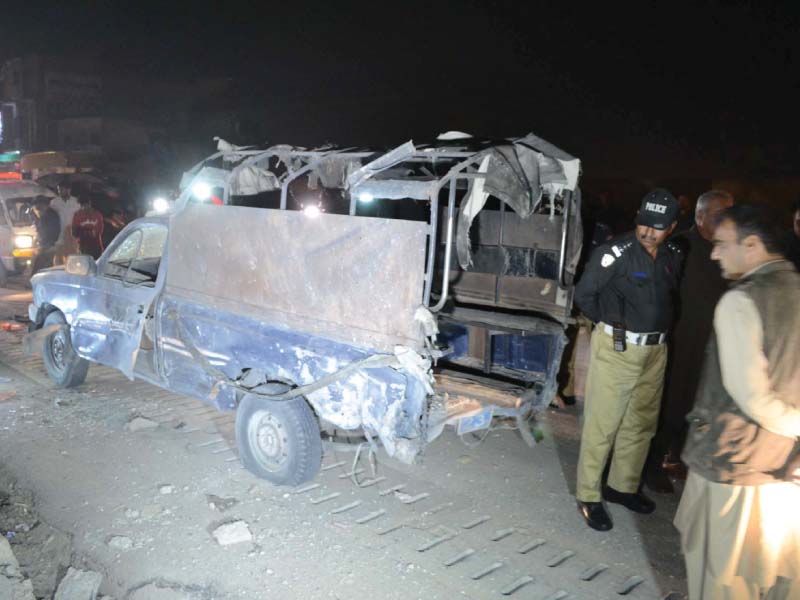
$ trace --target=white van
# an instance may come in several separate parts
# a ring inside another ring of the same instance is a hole
[[[32,263],[37,251],[36,230],[34,224],[33,205],[37,196],[54,197],[54,192],[31,181],[19,180],[10,181],[0,181],[0,287],[5,286],[8,275],[21,272]]]

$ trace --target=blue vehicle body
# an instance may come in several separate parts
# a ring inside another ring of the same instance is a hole
[[[552,401],[572,304],[573,279],[581,246],[579,161],[531,134],[495,146],[488,142],[418,148],[410,141],[387,153],[371,151],[309,151],[278,146],[265,150],[244,150],[229,145],[184,175],[182,192],[170,215],[136,220],[124,229],[96,263],[83,256],[33,278],[34,302],[29,315],[39,329],[54,311],[63,316],[51,331],[66,332],[78,358],[111,366],[124,373],[237,413],[237,438],[250,430],[238,430],[240,410],[253,396],[270,403],[301,399],[322,427],[360,431],[370,440],[378,439],[389,454],[410,463],[446,425],[455,425],[459,434],[490,426],[494,416],[514,417],[526,441],[532,442],[528,420]],[[289,211],[289,184],[305,175],[304,203]],[[377,211],[358,204],[379,199],[395,204]],[[275,436],[252,433],[268,447]],[[496,205],[483,210],[491,195]],[[350,206],[335,206],[337,198]]]

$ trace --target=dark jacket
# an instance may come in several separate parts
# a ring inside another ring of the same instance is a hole
[[[653,332],[665,332],[671,327],[681,269],[682,253],[678,246],[671,242],[664,243],[659,247],[655,260],[650,256],[635,236],[633,231],[596,248],[593,253],[575,290],[575,301],[583,313],[592,321],[613,324],[620,321],[628,331],[644,333]]]
[[[41,216],[35,221],[35,225],[37,232],[38,244],[40,248],[49,248],[55,245],[60,235],[60,219],[57,213],[52,208],[46,207]]]
[[[696,396],[707,344],[712,332],[714,309],[721,296],[728,288],[728,282],[722,278],[720,266],[710,258],[712,243],[701,236],[695,227],[684,234],[675,238],[673,242],[684,250],[685,258],[680,286],[680,311],[673,333],[670,360],[665,388],[664,418],[676,431],[685,429],[685,417],[692,407]]]
[[[800,441],[765,430],[742,412],[723,385],[716,335],[711,334],[700,386],[694,409],[689,415],[690,430],[682,457],[689,468],[708,480],[733,485],[758,485],[782,481],[790,464],[800,453]],[[788,261],[779,261],[765,266],[751,275],[736,282],[734,287],[743,291],[751,297],[759,313],[764,335],[763,350],[768,362],[771,387],[789,404],[800,409],[800,310],[800,276]]]

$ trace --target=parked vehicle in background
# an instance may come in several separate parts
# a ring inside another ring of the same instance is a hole
[[[33,205],[37,196],[53,197],[55,195],[50,190],[33,182],[21,180],[0,180],[0,287],[5,285],[7,276],[22,272],[33,263],[37,250],[36,229],[34,223]]]
[[[252,472],[275,483],[295,485],[315,477],[321,463],[321,435],[330,441],[337,431],[360,431],[370,449],[380,444],[389,455],[410,463],[450,424],[462,435],[490,429],[495,419],[510,419],[532,445],[531,420],[552,401],[572,302],[573,280],[581,245],[579,161],[534,135],[498,142],[467,140],[421,146],[409,142],[390,151],[325,149],[314,152],[285,146],[246,151],[228,145],[184,175],[181,194],[170,214],[132,221],[96,261],[86,256],[69,257],[66,267],[34,276],[28,349],[40,343],[46,369],[57,385],[68,387],[83,382],[90,361],[112,366],[128,375],[236,412],[236,434],[242,463]],[[298,210],[287,210],[291,183],[305,178],[295,199]]]

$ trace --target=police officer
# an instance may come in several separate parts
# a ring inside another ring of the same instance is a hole
[[[575,292],[575,301],[586,316],[595,323],[591,341],[591,355],[586,387],[584,421],[578,470],[576,495],[579,511],[590,527],[603,532],[614,526],[601,500],[618,503],[637,513],[651,513],[655,508],[655,503],[640,492],[640,477],[649,446],[656,429],[667,358],[666,333],[671,326],[682,261],[680,248],[666,240],[675,228],[678,211],[677,199],[665,189],[655,189],[644,197],[636,219],[636,229],[598,247],[593,253]],[[608,457],[613,448],[607,488],[601,491],[601,480]]]

